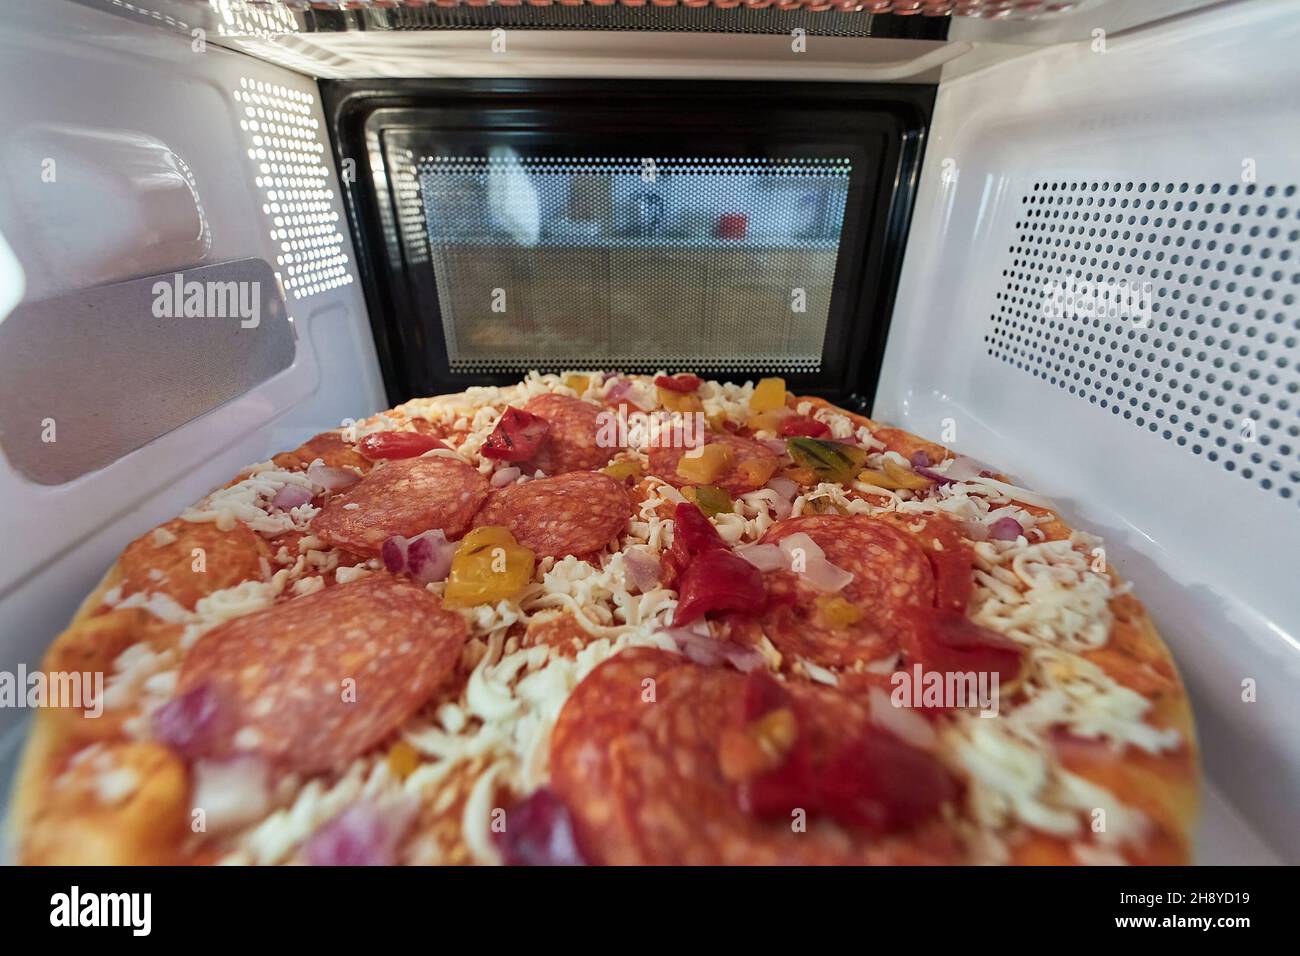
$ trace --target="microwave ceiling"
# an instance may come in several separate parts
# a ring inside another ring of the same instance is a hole
[[[124,43],[141,24],[180,33],[191,43],[214,43],[315,77],[337,79],[412,77],[577,77],[761,79],[885,82],[935,82],[1050,43],[1095,41],[1098,30],[1110,36],[1224,0],[712,0],[253,0],[65,0],[109,12],[136,25],[122,29]]]

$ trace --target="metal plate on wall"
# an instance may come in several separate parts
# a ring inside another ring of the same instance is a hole
[[[21,304],[0,325],[0,446],[12,467],[38,484],[60,484],[102,467],[253,388],[293,364],[296,339],[277,279],[266,261],[251,258],[82,290],[62,296]]]

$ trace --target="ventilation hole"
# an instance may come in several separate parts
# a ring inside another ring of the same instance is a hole
[[[1287,333],[1300,327],[1295,288],[1299,283],[1300,231],[1275,224],[1292,216],[1297,186],[1263,186],[1211,183],[1042,181],[1024,198],[1026,221],[1017,224],[1011,264],[998,299],[1014,303],[1014,322],[992,314],[987,353],[1178,445],[1286,500],[1300,487],[1299,426],[1277,416],[1292,409],[1288,397],[1300,393],[1300,337]],[[1165,199],[1169,194],[1186,194],[1215,199]],[[1182,395],[1195,396],[1203,405],[1189,405]],[[1165,374],[1170,369],[1198,385]]]
[[[254,170],[254,182],[263,196],[263,210],[277,254],[278,275],[287,293],[298,299],[352,283],[348,257],[343,251],[343,238],[330,172],[323,159],[326,148],[318,120],[313,115],[314,96],[310,93],[245,77],[231,94],[242,110],[240,126],[244,133],[246,152]]]

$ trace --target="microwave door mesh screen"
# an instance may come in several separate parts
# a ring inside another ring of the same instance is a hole
[[[498,147],[487,156],[428,156],[418,163],[418,179],[450,370],[464,372],[519,372],[533,368],[606,367],[649,370],[672,366],[709,370],[809,372],[820,369],[852,168],[847,159],[627,158],[528,158]]]

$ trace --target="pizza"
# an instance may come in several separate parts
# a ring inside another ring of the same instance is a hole
[[[1068,526],[1049,500],[975,459],[824,402],[789,394],[779,377],[732,385],[694,376],[573,372],[409,402],[251,466],[177,517],[133,540],[46,654],[45,672],[103,675],[96,709],[42,708],[27,743],[10,819],[19,860],[33,864],[1167,864],[1188,862],[1197,802],[1197,756],[1190,706],[1171,657],[1136,598],[1108,565],[1101,540]]]

